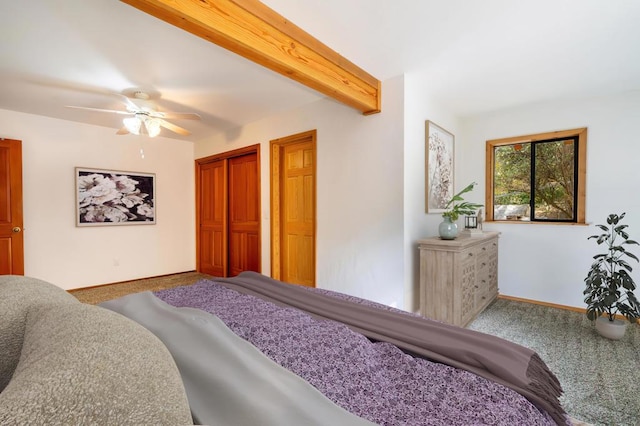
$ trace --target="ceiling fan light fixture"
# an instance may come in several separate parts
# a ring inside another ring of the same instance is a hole
[[[147,118],[144,122],[146,130],[150,138],[151,137],[155,137],[159,135],[161,130],[161,128],[160,123],[156,120],[152,118]]]
[[[138,117],[129,117],[123,119],[123,123],[126,128],[131,134],[138,135],[140,134],[141,126],[141,122]]]
[[[120,96],[125,99],[126,111],[75,106],[67,106],[71,108],[81,109],[100,112],[114,113],[129,116],[122,120],[123,126],[115,134],[122,135],[130,134],[137,135],[147,135],[150,137],[157,137],[161,132],[162,128],[165,128],[172,132],[182,136],[189,136],[190,132],[186,129],[174,124],[166,119],[175,119],[198,120],[202,118],[196,113],[165,112],[157,111],[156,106],[147,101],[151,98],[148,94],[141,92],[137,92],[132,95],[143,103],[137,104],[124,94]]]

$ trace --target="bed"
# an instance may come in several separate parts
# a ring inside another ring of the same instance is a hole
[[[430,320],[376,303],[330,291],[290,285],[253,272],[244,272],[236,277],[200,281],[192,285],[130,295],[100,304],[142,324],[162,340],[173,355],[184,382],[194,421],[200,424],[259,425],[365,425],[571,425],[558,400],[562,391],[557,379],[536,354],[528,349],[495,337]]]

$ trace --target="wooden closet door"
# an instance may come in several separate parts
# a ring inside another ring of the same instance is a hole
[[[260,201],[260,145],[253,145],[196,160],[196,204],[197,236],[196,242],[197,270],[214,276],[234,276],[245,270],[261,272]]]
[[[228,233],[229,237],[229,276],[234,276],[245,270],[260,272],[260,216],[258,164],[256,152],[231,158],[228,161],[228,193],[229,207],[228,211],[229,217]]]
[[[227,163],[225,159],[200,165],[198,178],[199,190],[199,243],[198,251],[200,272],[216,276],[227,276],[228,249],[227,236]]]

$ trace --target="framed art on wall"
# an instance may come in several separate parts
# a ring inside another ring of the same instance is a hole
[[[76,226],[130,225],[141,224],[156,224],[155,197],[155,174],[96,169],[75,167],[76,185]]]
[[[427,213],[440,213],[445,211],[445,207],[454,194],[454,135],[444,129],[431,121],[426,120],[425,137],[426,141],[425,152],[425,208]]]

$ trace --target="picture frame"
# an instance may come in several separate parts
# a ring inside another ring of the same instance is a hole
[[[76,167],[75,172],[76,196],[76,227],[83,227],[117,225],[152,225],[156,223],[156,200],[155,193],[156,187],[155,174],[123,171]]]
[[[427,120],[425,124],[425,209],[426,213],[441,213],[446,211],[445,206],[450,201],[454,194],[454,170],[455,136],[443,128],[432,121]]]

